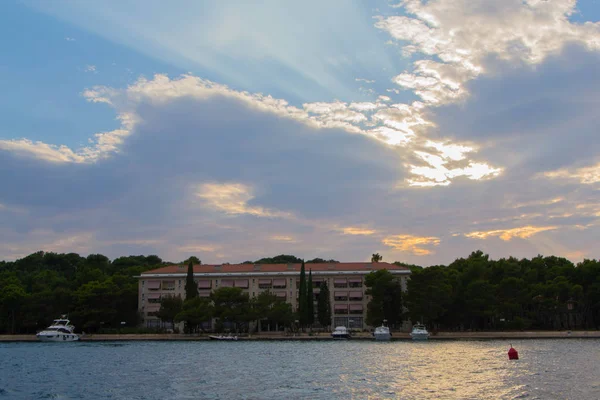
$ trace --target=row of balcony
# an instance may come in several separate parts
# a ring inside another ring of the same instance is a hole
[[[171,281],[149,280],[145,286],[146,281],[142,281],[142,287],[146,286],[149,291],[175,291],[176,287],[176,281]],[[288,285],[287,279],[258,279],[258,289],[286,289]],[[351,279],[334,279],[333,288],[362,288],[362,279],[359,278]],[[250,279],[221,279],[220,287],[238,287],[247,290],[250,286]],[[213,286],[213,280],[199,280],[197,283],[199,289],[211,289]],[[313,283],[313,289],[318,290],[323,280],[315,280]],[[219,279],[214,280],[215,287],[219,287]],[[182,280],[179,280],[179,286],[181,289]],[[296,289],[299,285],[299,279],[296,282]],[[255,284],[255,279],[252,279],[252,284]]]

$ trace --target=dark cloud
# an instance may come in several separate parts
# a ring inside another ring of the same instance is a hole
[[[479,155],[496,165],[509,166],[508,173],[521,175],[556,169],[571,165],[589,163],[600,150],[600,141],[596,140],[600,123],[600,115],[597,111],[600,106],[600,55],[573,45],[567,48],[560,54],[549,58],[543,63],[534,67],[529,66],[513,67],[501,63],[489,64],[497,75],[472,81],[467,87],[472,96],[464,103],[436,108],[432,117],[439,127],[439,135],[460,140],[471,140],[485,145]]]

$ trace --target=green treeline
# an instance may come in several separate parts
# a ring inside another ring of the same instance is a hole
[[[433,330],[470,330],[535,329],[553,330],[558,329],[598,329],[600,325],[600,261],[586,260],[576,265],[564,258],[538,256],[532,259],[503,258],[498,260],[492,260],[480,251],[472,253],[468,258],[461,258],[446,266],[433,266],[426,268],[411,266],[412,273],[403,303],[409,310],[411,321],[423,321]]]
[[[37,252],[12,262],[0,262],[0,333],[33,333],[46,327],[54,319],[66,313],[79,331],[94,332],[133,328],[138,325],[138,281],[135,277],[144,271],[163,266],[163,260],[156,256],[140,256],[120,257],[112,261],[103,255],[93,254],[83,258],[76,253],[62,254]]]
[[[399,294],[399,285],[385,273],[373,273],[364,280],[372,299],[367,308],[367,322],[377,326],[383,318],[395,325],[408,318],[414,321],[422,321],[432,330],[568,329],[598,329],[600,325],[600,261],[586,260],[576,265],[564,258],[539,256],[532,259],[505,258],[494,261],[479,251],[445,266],[420,267],[407,265],[413,273],[407,284],[408,292]],[[0,262],[0,333],[33,333],[47,326],[51,320],[66,313],[78,329],[88,332],[113,332],[137,328],[140,321],[138,310],[138,281],[135,277],[148,270],[170,264],[153,255],[120,257],[112,261],[103,255],[95,254],[83,257],[73,253],[65,254],[37,252],[13,262]],[[186,302],[179,300],[162,310],[161,319],[171,322],[186,321],[194,330],[208,315],[243,330],[249,321],[265,318],[287,325],[298,319],[284,303],[269,294],[252,301],[228,289],[212,295],[210,299],[199,298]],[[312,306],[304,299],[301,320],[303,326],[331,319],[331,305],[320,297],[312,317],[303,313]],[[255,261],[262,263],[303,262],[294,256],[282,255]],[[308,300],[312,285],[309,263],[316,261],[306,261],[305,286],[302,297]],[[193,256],[184,263],[200,261]]]

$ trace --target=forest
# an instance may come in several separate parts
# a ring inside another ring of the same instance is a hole
[[[407,292],[396,297],[394,286],[375,276],[364,280],[373,299],[367,309],[367,321],[374,321],[384,318],[393,320],[404,319],[423,322],[434,331],[491,330],[517,330],[598,329],[600,325],[600,261],[586,260],[576,264],[564,258],[539,256],[529,259],[504,258],[492,260],[480,250],[449,264],[426,267],[396,263],[410,268],[412,272]],[[66,314],[79,329],[91,332],[140,332],[137,298],[138,286],[137,276],[143,271],[177,263],[167,262],[155,255],[121,257],[111,260],[106,256],[95,254],[84,257],[74,253],[60,254],[39,251],[17,260],[0,262],[0,333],[35,333],[61,314]],[[272,258],[262,258],[259,263],[299,262],[303,261],[295,256],[280,255]],[[306,261],[307,270],[311,262],[336,262],[318,259]],[[290,320],[288,310],[283,310],[284,320]],[[200,259],[194,257],[181,262],[186,264]]]

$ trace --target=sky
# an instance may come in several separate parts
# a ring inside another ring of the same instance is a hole
[[[600,0],[484,0],[264,1],[253,4],[242,0],[222,2],[194,0],[150,1],[8,0],[0,8],[0,260],[15,260],[38,250],[119,256],[155,253],[166,260],[181,261],[194,254],[205,263],[241,262],[279,254],[367,262],[375,252],[387,260],[428,266],[447,263],[480,249],[494,258],[557,255],[576,262],[599,257],[600,203]]]

